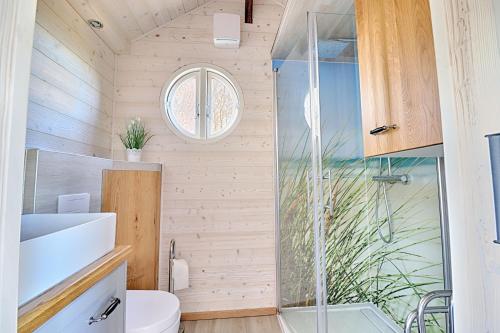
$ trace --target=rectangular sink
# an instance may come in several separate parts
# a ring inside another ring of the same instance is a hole
[[[22,305],[64,280],[114,249],[115,243],[116,217],[114,213],[86,214],[34,214],[22,216],[20,254],[19,281],[19,305]]]

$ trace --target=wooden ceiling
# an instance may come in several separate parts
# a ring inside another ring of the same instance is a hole
[[[128,50],[131,41],[180,16],[185,14],[211,0],[67,0],[71,5],[85,20],[96,19],[100,21],[104,24],[104,28],[95,32],[117,53],[122,53]]]
[[[207,3],[220,0],[66,0],[84,20],[94,19],[102,22],[104,27],[96,32],[113,51],[118,54],[126,53],[129,49],[131,42],[176,18],[186,14]],[[288,0],[268,0],[284,7],[287,5]],[[245,5],[245,0],[221,0],[224,2],[240,2],[243,9]],[[304,0],[290,0],[290,2],[300,2]],[[259,4],[259,0],[253,2]]]

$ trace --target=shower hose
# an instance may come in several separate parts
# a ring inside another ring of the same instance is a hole
[[[377,184],[376,202],[375,213],[375,218],[377,226],[377,231],[380,238],[383,242],[388,244],[392,242],[393,238],[393,226],[392,215],[390,211],[389,203],[387,193],[386,182],[382,182],[378,181]],[[383,193],[386,211],[388,228],[389,232],[387,236],[384,235],[381,228],[379,217],[379,209],[380,193],[381,187]],[[383,168],[382,161],[381,157],[379,160],[379,176],[382,176]],[[390,158],[387,158],[388,164],[388,173],[390,177],[392,173],[391,168],[391,163]]]

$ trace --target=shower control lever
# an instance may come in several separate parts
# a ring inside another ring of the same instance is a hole
[[[386,125],[372,129],[369,133],[372,135],[377,135],[382,134],[392,129],[396,129],[397,127],[398,126],[394,124],[392,125]]]

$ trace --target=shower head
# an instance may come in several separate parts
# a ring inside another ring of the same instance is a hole
[[[357,42],[357,38],[351,38],[345,37],[347,38],[334,38],[329,40],[333,40],[341,42],[351,43],[355,43]]]
[[[346,48],[350,45],[350,42],[337,40],[338,39],[329,39],[331,40],[321,41],[318,45],[318,51],[322,58],[336,58],[343,53]]]

